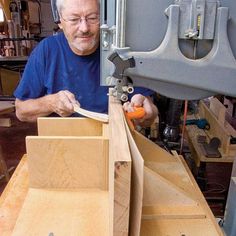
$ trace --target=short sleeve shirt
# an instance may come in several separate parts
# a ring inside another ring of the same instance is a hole
[[[107,113],[108,109],[108,87],[104,86],[100,86],[100,49],[98,48],[93,54],[86,56],[81,56],[77,55],[71,50],[63,32],[53,36],[51,36],[41,41],[31,54],[27,63],[21,80],[17,88],[14,93],[15,97],[21,100],[33,99],[41,97],[45,95],[57,93],[62,90],[67,90],[74,94],[76,98],[84,109],[96,112]],[[140,88],[136,88],[134,93],[140,93],[146,96],[154,93],[148,89]]]

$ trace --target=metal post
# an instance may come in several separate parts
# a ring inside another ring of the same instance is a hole
[[[126,15],[126,0],[117,0],[116,15],[116,46],[117,48],[121,48],[125,47],[125,33]]]

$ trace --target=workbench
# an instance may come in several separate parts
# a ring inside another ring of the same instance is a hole
[[[232,163],[236,156],[236,144],[231,143],[231,138],[236,136],[236,132],[234,128],[226,121],[226,109],[223,104],[222,104],[215,98],[211,98],[210,101],[209,107],[204,101],[200,101],[198,110],[200,111],[196,114],[194,116],[195,119],[200,119],[202,118],[206,119],[210,126],[210,129],[201,129],[194,125],[190,125],[186,126],[187,136],[189,141],[190,147],[196,166],[199,167],[201,162],[215,162]],[[219,139],[220,141],[219,153],[221,154],[221,157],[207,157],[202,147],[201,143],[199,143],[199,136],[205,137],[207,142],[209,142],[211,138],[215,137]],[[187,118],[192,120],[193,115]]]
[[[211,98],[209,105],[202,101],[200,101],[197,114],[188,116],[188,119],[206,119],[210,126],[209,130],[200,129],[195,125],[186,125],[186,132],[193,162],[192,169],[199,184],[216,217],[223,217],[230,180],[232,165],[236,155],[236,145],[230,142],[231,137],[235,137],[236,133],[234,129],[226,120],[226,108],[215,98]],[[207,144],[211,138],[216,137],[220,140],[221,144],[218,150],[221,156],[222,157],[207,157],[201,142],[199,142],[199,137],[205,137]],[[218,191],[211,191],[214,189],[218,189]]]

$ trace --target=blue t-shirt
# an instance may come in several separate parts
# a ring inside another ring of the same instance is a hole
[[[33,99],[41,97],[45,95],[57,93],[62,90],[67,90],[74,94],[76,98],[80,103],[82,108],[92,111],[104,113],[107,113],[108,109],[108,87],[100,86],[100,52],[99,47],[93,54],[86,56],[78,56],[71,50],[63,32],[57,35],[48,37],[39,43],[39,44],[32,52],[26,66],[21,80],[17,88],[14,93],[15,97],[21,100]],[[148,89],[140,88],[136,88],[134,93],[140,93],[147,96],[153,93]]]

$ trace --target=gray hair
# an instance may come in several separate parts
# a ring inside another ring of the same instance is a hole
[[[56,3],[57,9],[59,13],[60,14],[64,6],[64,4],[65,0],[56,0]],[[102,0],[97,0],[97,1],[100,6],[100,1]]]
[[[56,4],[58,12],[61,13],[61,11],[63,7],[64,0],[56,0]]]

